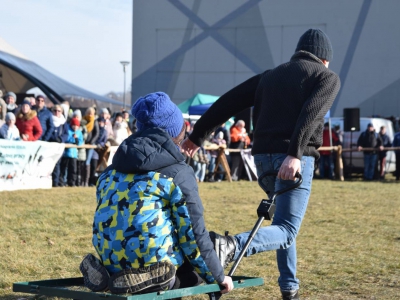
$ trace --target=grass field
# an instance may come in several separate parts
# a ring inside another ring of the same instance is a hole
[[[384,182],[340,181],[315,180],[309,206],[297,240],[298,254],[298,276],[301,281],[301,294],[303,299],[400,299],[400,184],[390,180]],[[95,188],[60,188],[58,189],[9,192],[0,192],[0,299],[38,299],[29,294],[17,294],[12,292],[12,282],[81,276],[78,267],[83,255],[89,252],[94,253],[91,243],[92,214],[95,208]],[[199,188],[205,209],[207,229],[222,233],[227,229],[232,234],[252,229],[257,218],[256,209],[260,201],[265,195],[255,182],[240,181],[233,183],[201,183]],[[265,284],[260,287],[235,290],[222,299],[281,299],[277,281],[278,274],[273,251],[242,259],[236,275],[264,277]],[[187,299],[209,299],[205,295]]]

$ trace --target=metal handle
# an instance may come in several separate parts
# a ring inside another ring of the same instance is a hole
[[[276,196],[284,193],[290,190],[294,189],[298,187],[302,184],[303,181],[302,176],[299,172],[296,172],[295,177],[299,179],[298,180],[294,182],[294,184],[286,188],[281,189],[277,191],[272,195],[271,194],[270,198],[272,201]],[[278,172],[279,171],[269,171],[262,173],[262,175],[258,178],[258,182],[260,186],[264,191],[264,192],[268,193],[267,188],[262,181],[265,177],[270,176],[277,176]]]

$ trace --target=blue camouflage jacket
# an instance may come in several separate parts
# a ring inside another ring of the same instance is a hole
[[[224,280],[223,270],[215,252],[204,223],[203,208],[199,195],[193,169],[184,162],[184,157],[166,132],[158,128],[151,128],[134,134],[125,140],[119,147],[113,158],[113,162],[99,177],[96,190],[97,206],[94,217],[92,242],[108,271],[113,274],[123,269],[145,267],[160,261],[170,260],[178,269],[186,257],[200,276],[208,283],[216,281],[220,283]]]

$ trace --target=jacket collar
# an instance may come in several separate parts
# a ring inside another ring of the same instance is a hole
[[[36,111],[31,109],[29,113],[25,114],[24,114],[21,112],[19,113],[18,118],[26,120],[30,120],[37,116],[37,112]]]
[[[318,58],[318,57],[311,53],[303,50],[300,50],[300,51],[293,53],[295,54],[291,57],[291,61],[298,59],[305,59],[315,61],[320,63],[323,64],[322,60]]]

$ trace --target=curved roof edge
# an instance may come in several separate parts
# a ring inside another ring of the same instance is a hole
[[[90,100],[93,100],[113,105],[122,107],[123,103],[91,92],[70,83],[46,70],[35,63],[29,60],[12,55],[3,51],[0,51],[0,63],[23,76],[34,84],[46,94],[52,102],[56,103],[64,100],[64,97],[70,96],[74,96]],[[27,92],[25,91],[13,91],[16,92]]]

